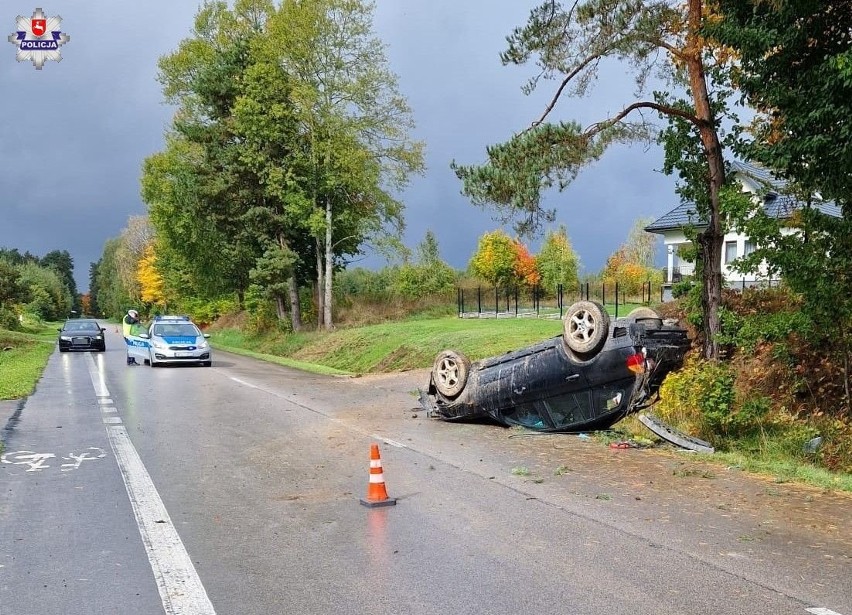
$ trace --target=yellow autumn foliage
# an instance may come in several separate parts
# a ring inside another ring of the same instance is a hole
[[[137,265],[137,279],[140,285],[141,294],[141,298],[144,302],[160,306],[165,306],[164,284],[164,280],[156,268],[156,250],[153,242],[147,245],[144,250],[143,255]]]

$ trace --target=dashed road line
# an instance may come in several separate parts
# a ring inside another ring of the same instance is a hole
[[[124,426],[115,424],[108,424],[106,428],[110,444],[119,467],[155,579],[166,615],[216,615],[206,591],[158,493]],[[89,373],[98,398],[109,398],[104,375],[89,354]],[[114,422],[108,420],[116,417],[103,417],[105,424]]]

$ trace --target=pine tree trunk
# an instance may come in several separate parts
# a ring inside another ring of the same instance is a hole
[[[721,261],[724,232],[720,210],[720,193],[725,180],[724,162],[716,124],[709,98],[700,42],[703,6],[702,0],[689,0],[688,48],[696,50],[687,62],[690,87],[698,120],[698,129],[708,166],[708,184],[709,198],[708,227],[701,234],[698,240],[703,259],[702,278],[702,302],[704,342],[704,356],[708,359],[717,359],[719,355],[718,335],[721,329],[720,317],[722,278]]]

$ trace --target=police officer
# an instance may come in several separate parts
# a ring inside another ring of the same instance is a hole
[[[136,365],[137,363],[134,357],[129,354],[129,337],[134,334],[134,329],[139,327],[140,323],[138,312],[136,310],[130,309],[125,316],[122,323],[123,335],[126,341],[127,357],[127,365]]]

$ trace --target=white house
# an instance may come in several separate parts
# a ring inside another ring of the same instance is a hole
[[[686,236],[685,228],[692,227],[699,231],[706,227],[707,222],[698,215],[694,203],[683,203],[646,227],[645,231],[662,235],[667,255],[667,265],[664,269],[664,294],[668,296],[672,284],[694,274],[694,263],[683,260],[679,251],[692,245]],[[769,171],[756,165],[734,162],[731,167],[744,192],[752,194],[756,204],[760,204],[770,216],[780,219],[789,218],[792,213],[806,204],[784,194],[787,183],[774,177]],[[772,282],[764,272],[744,274],[732,268],[731,264],[735,259],[751,252],[755,245],[748,237],[732,228],[725,234],[722,255],[722,273],[728,285],[734,287],[743,287]],[[829,215],[841,217],[841,208],[836,204],[815,199],[810,205]]]

